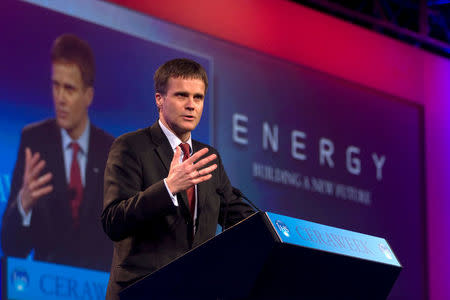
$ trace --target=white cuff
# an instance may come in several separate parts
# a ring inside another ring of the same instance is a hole
[[[166,182],[166,179],[163,180],[166,188],[172,201],[175,206],[179,206],[178,205],[177,195],[173,195],[170,190]]]
[[[21,196],[20,192],[17,196],[17,204],[19,212],[22,218],[22,225],[29,228],[31,221],[32,210],[31,210],[27,213],[25,213],[21,203]]]

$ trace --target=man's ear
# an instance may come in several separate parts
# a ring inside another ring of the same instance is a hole
[[[86,94],[87,103],[86,107],[89,108],[92,103],[94,96],[94,88],[92,87],[88,87],[85,92]]]
[[[163,95],[160,93],[155,93],[155,99],[156,105],[158,109],[158,111],[160,111],[162,107],[164,99],[163,100]]]

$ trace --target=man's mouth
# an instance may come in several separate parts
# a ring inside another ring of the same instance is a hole
[[[68,116],[68,112],[59,110],[57,110],[56,113],[57,117],[60,118],[66,118]]]

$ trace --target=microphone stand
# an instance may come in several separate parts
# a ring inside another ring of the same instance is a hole
[[[225,229],[225,226],[227,217],[228,209],[228,202],[227,200],[225,204],[224,215],[223,220],[221,225],[222,227],[222,233]],[[226,200],[225,197],[223,190],[218,188],[216,191],[220,196],[222,201],[224,201]]]
[[[261,212],[261,210],[249,199],[238,189],[232,186],[233,192],[235,195],[244,199],[258,212]]]

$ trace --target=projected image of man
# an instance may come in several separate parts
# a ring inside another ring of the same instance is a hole
[[[3,218],[2,231],[2,248],[6,256],[24,257],[34,253],[34,259],[55,263],[106,270],[110,264],[111,252],[111,244],[102,234],[99,222],[103,192],[103,175],[107,156],[113,137],[91,123],[88,114],[88,110],[94,98],[95,65],[93,52],[87,43],[74,35],[64,34],[56,39],[51,50],[51,84],[55,118],[49,119],[28,125],[22,131],[19,149],[13,175],[8,205]]]

